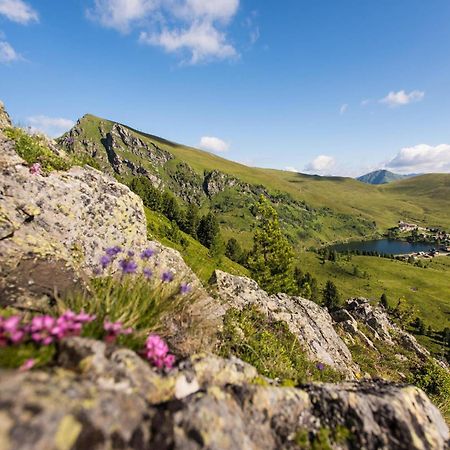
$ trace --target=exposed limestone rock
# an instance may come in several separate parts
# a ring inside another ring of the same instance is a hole
[[[221,271],[216,271],[214,278],[218,296],[226,309],[232,307],[240,309],[250,304],[256,305],[260,310],[275,320],[280,320],[286,322],[291,332],[297,336],[311,359],[322,362],[344,373],[351,379],[358,371],[357,365],[353,363],[351,354],[347,347],[334,330],[332,319],[328,312],[313,302],[299,297],[291,297],[284,294],[280,294],[271,296],[261,289],[255,281],[248,278],[234,276]]]
[[[10,127],[12,125],[11,122],[9,115],[4,107],[4,105],[2,101],[0,101],[0,130],[4,128]]]
[[[236,359],[228,360],[206,355],[199,355],[182,362],[178,368],[166,375],[158,373],[131,351],[122,349],[110,349],[102,343],[76,338],[63,343],[58,360],[65,368],[25,373],[6,371],[0,372],[0,445],[3,450],[103,449],[118,448],[142,450],[149,449],[214,449],[233,450],[325,448],[349,449],[444,450],[448,444],[449,431],[439,412],[419,389],[380,382],[306,385],[299,389],[253,384],[257,372],[252,367]]]
[[[205,175],[203,186],[205,192],[210,198],[217,194],[221,192],[227,188],[231,188],[240,184],[239,180],[224,173],[217,170],[214,170]]]
[[[174,157],[168,152],[162,149],[155,144],[154,143],[148,144],[138,137],[129,129],[117,123],[113,125],[111,132],[107,136],[107,146],[117,151],[124,148],[128,151],[139,157],[150,161],[154,167],[162,166]]]
[[[178,196],[186,202],[200,205],[202,201],[205,197],[205,193],[202,186],[203,180],[187,163],[178,163],[175,172],[170,174],[172,181],[171,188]]]
[[[414,336],[404,331],[390,320],[384,308],[371,305],[368,299],[361,298],[349,299],[344,311],[350,314],[353,319],[363,323],[372,329],[375,338],[380,339],[391,345],[395,343],[404,347],[409,350],[415,352],[420,359],[424,360],[430,356],[429,351],[420,345],[417,341]],[[366,336],[365,341],[371,341]],[[342,312],[341,314],[346,314]]]

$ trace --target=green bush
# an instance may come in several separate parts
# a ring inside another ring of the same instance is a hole
[[[445,416],[450,417],[450,372],[446,369],[440,366],[435,362],[430,359],[426,364],[416,366],[412,370],[408,381],[412,384],[422,389],[441,410]]]
[[[94,158],[86,155],[76,157],[72,155],[63,158],[54,153],[48,146],[44,137],[37,135],[30,135],[20,128],[9,128],[5,130],[6,136],[13,140],[16,145],[16,152],[29,164],[40,163],[43,173],[48,173],[54,170],[67,170],[76,165],[83,166],[88,165],[99,170],[100,166]]]
[[[10,128],[5,130],[6,136],[13,140],[16,145],[16,151],[28,164],[39,163],[45,173],[54,170],[68,170],[71,166],[70,162],[58,156],[49,149],[45,142],[44,138],[37,136],[32,136],[28,134],[23,130],[19,128]]]
[[[247,362],[255,367],[261,375],[274,379],[279,379],[281,383],[286,384],[296,385],[311,381],[337,381],[343,378],[341,374],[326,366],[309,361],[296,336],[290,332],[285,322],[270,320],[254,306],[249,306],[240,311],[236,309],[229,309],[225,317],[223,330],[220,337],[219,354],[225,357],[233,355]]]

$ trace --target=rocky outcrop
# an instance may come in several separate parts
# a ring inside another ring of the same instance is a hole
[[[371,305],[369,300],[364,298],[356,298],[348,300],[345,308],[333,314],[333,318],[343,326],[344,330],[351,334],[360,336],[367,345],[374,347],[373,341],[358,329],[358,322],[364,324],[371,332],[375,339],[383,341],[389,345],[399,345],[415,353],[420,359],[425,360],[430,356],[429,351],[419,344],[414,336],[406,332],[390,320],[385,309],[381,307]]]
[[[125,150],[135,156],[151,163],[155,168],[162,166],[174,157],[170,153],[160,148],[160,147],[153,143],[148,144],[138,137],[129,129],[121,125],[116,123],[108,134],[106,136],[105,143],[106,150],[118,152]],[[116,170],[120,170],[119,166]]]
[[[139,253],[150,246],[156,253],[152,259],[154,276],[158,277],[162,272],[170,269],[180,283],[181,279],[196,288],[196,297],[192,304],[186,306],[183,317],[169,317],[166,324],[172,345],[183,354],[198,348],[211,347],[220,324],[221,310],[204,290],[199,280],[183,260],[179,252],[147,239],[146,220],[141,199],[126,187],[107,175],[88,167],[74,167],[66,172],[52,172],[47,176],[30,173],[30,169],[15,151],[15,144],[0,133],[0,306],[11,305],[20,308],[40,310],[52,303],[57,297],[84,288],[87,279],[98,271],[100,259],[107,247],[118,246]],[[189,328],[197,328],[198,332],[191,332]]]
[[[291,297],[284,294],[270,295],[260,288],[256,282],[248,278],[235,276],[216,270],[214,278],[214,288],[225,309],[233,307],[239,309],[249,305],[254,305],[269,317],[275,320],[286,322],[291,332],[296,335],[310,358],[328,365],[352,378],[359,371],[357,366],[353,363],[350,351],[334,329],[332,319],[328,312],[313,302],[299,297]]]
[[[3,101],[2,103],[0,100],[0,130],[4,128],[10,127],[12,125],[11,122],[9,115],[4,107]]]
[[[198,355],[181,362],[177,368],[165,376],[153,370],[132,351],[107,347],[104,343],[76,338],[64,342],[59,351],[58,360],[61,367],[47,372],[37,371],[22,373],[7,371],[0,372],[0,446],[2,450],[137,449],[203,449],[244,450],[326,448],[347,449],[444,450],[448,444],[449,432],[439,412],[418,388],[375,382],[306,385],[299,388],[285,388],[263,384],[252,367],[236,359],[228,360],[209,355]]]
[[[231,188],[239,185],[241,183],[237,179],[217,170],[212,171],[207,173],[204,178],[203,187],[206,194],[210,197],[212,197],[223,191],[227,188]]]
[[[203,179],[185,162],[177,164],[175,170],[170,173],[171,183],[171,188],[181,199],[190,204],[195,204],[200,205],[206,196],[202,186]]]

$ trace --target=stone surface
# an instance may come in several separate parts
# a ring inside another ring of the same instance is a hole
[[[10,127],[11,125],[11,121],[9,115],[6,110],[2,101],[0,101],[0,129]]]
[[[255,281],[245,277],[234,276],[217,270],[214,278],[217,295],[225,309],[234,308],[241,309],[247,305],[255,305],[263,312],[273,319],[286,322],[291,332],[296,335],[311,359],[324,363],[342,372],[351,378],[359,371],[353,361],[350,351],[334,329],[332,319],[328,312],[313,302],[299,297],[291,297],[284,294],[270,295],[261,289]]]
[[[181,362],[177,368],[167,374],[158,373],[129,349],[110,348],[103,343],[73,337],[62,344],[58,357],[59,367],[46,372],[40,370],[24,373],[0,371],[0,446],[1,450],[137,449],[231,449],[302,449],[307,448],[425,450],[444,450],[448,444],[449,431],[439,412],[418,388],[374,382],[331,384],[312,384],[296,388],[285,388],[255,383],[256,370],[238,359],[227,360],[210,355],[198,355]]]
[[[415,337],[401,329],[398,325],[394,324],[389,318],[385,309],[378,306],[372,306],[367,298],[355,298],[347,301],[344,311],[349,314],[353,319],[362,323],[369,327],[373,331],[376,338],[382,340],[391,345],[396,344],[414,352],[420,359],[425,360],[430,356],[430,352],[418,343]],[[371,340],[364,335],[366,342]],[[343,311],[341,314],[345,314]]]

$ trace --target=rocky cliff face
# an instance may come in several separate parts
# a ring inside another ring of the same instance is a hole
[[[296,335],[311,359],[326,364],[343,373],[350,379],[359,371],[357,365],[353,363],[350,351],[334,329],[332,319],[328,312],[313,302],[299,297],[291,297],[284,294],[280,294],[271,296],[261,289],[255,281],[245,277],[234,276],[221,271],[216,271],[214,279],[218,297],[221,301],[225,309],[232,307],[240,309],[248,305],[254,305],[272,319],[286,322],[291,332]]]
[[[438,411],[421,391],[415,388],[376,382],[307,385],[296,389],[256,384],[256,370],[238,360],[227,360],[208,355],[193,356],[180,364],[179,368],[168,375],[159,375],[130,350],[108,348],[100,342],[74,338],[64,342],[59,352],[59,368],[48,372],[37,371],[25,374],[0,372],[0,391],[2,395],[0,406],[0,445],[3,450],[29,449],[38,450],[83,449],[230,449],[350,449],[443,450],[449,438],[448,430]]]
[[[355,336],[361,337],[370,347],[375,348],[375,344],[358,327],[358,323],[364,324],[369,330],[373,336],[374,340],[381,341],[389,345],[397,345],[403,347],[412,352],[420,359],[423,360],[430,356],[429,351],[419,344],[414,336],[406,332],[390,320],[385,309],[381,307],[376,307],[371,305],[369,300],[364,298],[355,298],[347,301],[346,306],[341,310],[333,314],[333,318],[346,333],[350,339]]]

